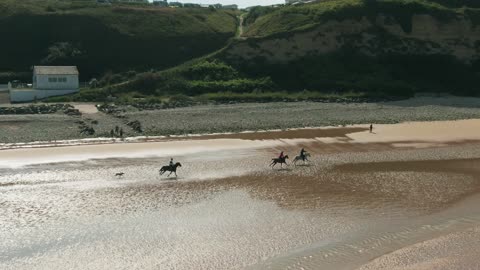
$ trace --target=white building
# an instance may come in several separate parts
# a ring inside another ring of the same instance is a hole
[[[77,67],[73,66],[35,66],[33,73],[33,83],[30,85],[9,83],[10,98],[11,102],[27,102],[46,98],[48,97],[65,95],[75,93],[79,91],[79,73]]]

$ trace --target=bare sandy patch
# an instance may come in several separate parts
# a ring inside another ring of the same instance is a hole
[[[98,113],[98,109],[97,109],[95,104],[74,104],[72,105],[82,113],[85,114],[93,114]]]
[[[469,120],[447,121],[417,122],[411,122],[389,125],[375,125],[372,134],[368,131],[356,132],[346,135],[351,139],[352,142],[361,143],[378,143],[421,142],[442,143],[451,142],[472,141],[476,141],[480,140],[480,119],[471,119]]]

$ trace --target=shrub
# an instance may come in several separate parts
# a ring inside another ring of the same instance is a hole
[[[170,107],[179,107],[192,105],[194,103],[193,99],[185,95],[179,94],[178,94],[169,98],[168,102],[165,104]]]
[[[123,89],[129,91],[133,91],[131,90],[137,91],[143,94],[149,95],[154,94],[157,86],[158,77],[153,73],[151,72],[145,72],[147,73],[142,73],[138,75],[134,79],[130,81],[124,86],[122,86]]]
[[[185,73],[185,77],[191,80],[218,81],[216,80],[230,80],[238,78],[239,74],[235,69],[228,65],[223,62],[216,60],[211,61],[204,61],[195,64],[187,68]]]
[[[101,102],[105,101],[108,95],[106,90],[102,89],[86,89],[82,90],[78,93],[71,96],[70,97],[71,101],[84,102]]]

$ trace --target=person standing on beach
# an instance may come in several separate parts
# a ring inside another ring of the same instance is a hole
[[[370,127],[370,133],[374,132],[373,131],[373,124],[371,124]]]

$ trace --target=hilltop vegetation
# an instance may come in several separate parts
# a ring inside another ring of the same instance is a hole
[[[289,91],[301,91],[305,89],[312,91],[329,92],[362,92],[374,95],[401,96],[410,96],[418,92],[445,92],[460,95],[479,95],[480,78],[480,11],[478,2],[450,0],[331,0],[309,4],[283,7],[275,9],[269,8],[259,8],[245,19],[245,36],[250,37],[244,41],[238,41],[222,52],[219,57],[246,75],[270,77],[273,83]]]
[[[267,77],[262,77],[246,76],[224,62],[209,57],[196,60],[173,68],[158,72],[147,72],[135,75],[126,81],[118,84],[107,84],[98,89],[87,89],[76,95],[49,99],[52,101],[104,101],[110,96],[118,98],[116,102],[123,103],[132,103],[136,102],[145,103],[160,103],[173,97],[173,103],[191,103],[195,100],[189,100],[188,96],[196,96],[198,101],[204,102],[204,99],[215,99],[224,101],[235,94],[242,94],[254,91],[260,92],[276,90],[272,81]],[[221,93],[221,95],[211,95]]]
[[[475,6],[480,7],[480,4],[471,2],[468,7],[464,8],[460,1],[452,0],[340,0],[330,0],[310,4],[290,6],[277,9],[259,8],[254,10],[254,14],[259,12],[263,16],[255,16],[250,20],[246,20],[248,29],[244,36],[259,37],[273,35],[283,35],[297,31],[306,31],[329,21],[358,20],[366,18],[374,22],[379,15],[385,14],[396,20],[402,27],[404,31],[408,33],[412,30],[412,17],[416,14],[427,14],[436,18],[441,21],[448,22],[462,15],[476,23],[480,23],[479,18],[479,11],[470,7]]]
[[[416,0],[332,0],[310,4],[277,8],[267,7],[256,7],[243,17],[247,40],[237,40],[221,51],[170,70],[130,78],[128,83],[108,88],[109,93],[120,96],[133,92],[139,98],[154,96],[167,97],[176,94],[181,94],[222,101],[231,100],[263,101],[280,100],[360,100],[364,98],[393,97],[408,97],[420,92],[439,92],[460,95],[478,95],[480,82],[480,36],[475,27],[480,21],[480,10],[449,2]]]
[[[0,0],[0,35],[2,39],[0,45],[0,82],[14,78],[23,72],[29,72],[32,65],[78,65],[81,72],[82,80],[87,80],[94,76],[99,76],[108,71],[115,73],[131,70],[163,69],[217,50],[225,45],[228,40],[235,35],[237,21],[235,11],[200,8],[161,8],[148,5],[100,5],[92,1],[28,0]]]
[[[476,2],[468,0],[331,0],[308,4],[274,7],[256,7],[244,16],[244,37],[232,41],[237,21],[235,12],[210,9],[160,9],[138,6],[83,6],[77,3],[44,2],[35,9],[12,5],[17,9],[7,11],[2,20],[19,23],[15,28],[27,33],[31,22],[37,25],[56,25],[66,18],[82,25],[59,26],[54,31],[47,28],[48,38],[39,33],[27,37],[30,41],[39,40],[41,45],[34,45],[32,52],[26,52],[25,48],[15,50],[12,44],[0,46],[10,46],[17,58],[20,52],[35,54],[40,61],[62,64],[73,60],[86,70],[104,74],[97,89],[86,89],[75,95],[51,99],[51,101],[104,101],[113,99],[120,103],[161,104],[165,107],[210,101],[293,101],[297,100],[358,101],[409,97],[419,92],[437,92],[459,95],[479,95],[480,75],[480,9]],[[2,23],[0,32],[11,28]],[[19,38],[27,38],[22,34],[14,33]],[[144,70],[140,74],[129,69]],[[15,59],[6,55],[12,64]],[[26,15],[22,8],[29,10]]]

